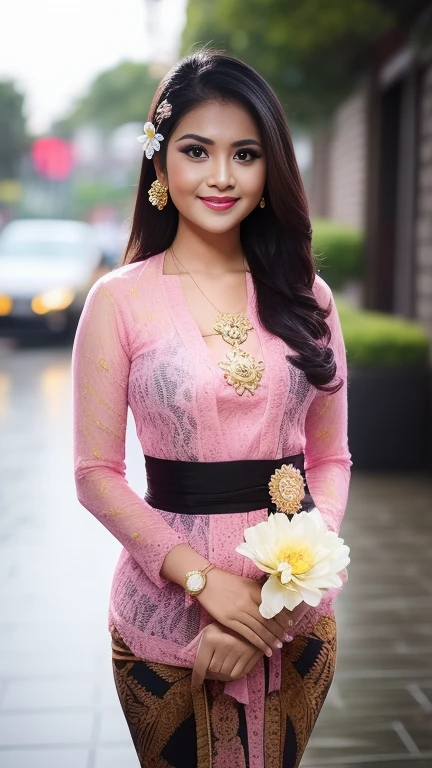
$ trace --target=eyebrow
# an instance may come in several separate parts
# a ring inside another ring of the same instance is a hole
[[[191,139],[207,145],[214,146],[215,142],[208,138],[200,136],[196,134],[186,134],[176,140],[176,143],[182,140],[187,139]],[[246,139],[242,140],[239,140],[232,143],[231,147],[241,147],[245,146],[254,145],[261,147],[261,143],[254,139]]]

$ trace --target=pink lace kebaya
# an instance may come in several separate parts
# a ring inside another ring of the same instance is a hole
[[[281,339],[267,331],[258,320],[252,276],[247,272],[248,314],[263,348],[244,345],[258,360],[264,359],[265,371],[254,396],[246,391],[240,398],[213,359],[186,302],[179,275],[163,274],[164,252],[146,260],[123,266],[100,278],[90,290],[77,331],[73,353],[74,387],[74,452],[77,495],[80,501],[123,545],[113,579],[109,610],[109,630],[115,627],[136,656],[145,660],[192,668],[196,651],[195,637],[213,619],[195,600],[186,601],[183,588],[162,578],[159,572],[168,550],[185,541],[216,566],[257,580],[263,576],[251,561],[234,550],[243,540],[243,530],[267,518],[267,508],[247,513],[190,516],[155,509],[130,488],[125,478],[125,431],[128,405],[132,411],[143,453],[166,459],[207,462],[246,459],[273,459],[304,452],[307,483],[312,496],[330,528],[339,532],[347,501],[351,462],[347,441],[347,373],[345,349],[335,303],[328,318],[337,368],[336,379],[343,378],[345,386],[331,396],[309,384],[304,374],[285,359],[292,352]],[[250,732],[262,733],[262,715],[256,703],[264,693],[263,670],[260,664],[245,678],[226,684],[224,691],[245,704]],[[303,634],[313,627],[321,615],[332,615],[336,590],[327,594],[318,607],[310,610],[294,630]],[[317,275],[313,288],[320,306],[327,306],[332,296],[329,286]],[[276,648],[270,660],[270,691],[280,686],[280,652]],[[251,766],[260,765],[260,737],[251,737],[250,754]]]

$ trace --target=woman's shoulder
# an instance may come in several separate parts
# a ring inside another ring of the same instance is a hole
[[[157,257],[152,257],[147,259],[119,266],[99,278],[98,282],[102,283],[105,287],[114,291],[121,291],[122,288],[129,289],[136,283],[140,281],[145,272],[147,277],[154,269]]]
[[[141,291],[144,288],[149,289],[152,283],[151,276],[156,274],[158,256],[151,256],[147,259],[119,266],[98,278],[93,285],[90,293],[107,292],[119,300],[123,297],[129,297],[138,293],[138,287]]]

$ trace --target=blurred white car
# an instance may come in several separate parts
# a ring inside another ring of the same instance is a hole
[[[0,336],[18,336],[26,330],[47,330],[58,333],[75,329],[89,289],[100,275],[108,271],[111,265],[105,256],[90,225],[84,222],[67,220],[23,220],[14,220],[6,225],[0,234]]]

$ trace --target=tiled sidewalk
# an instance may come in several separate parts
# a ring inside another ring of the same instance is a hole
[[[0,768],[139,768],[114,688],[106,619],[110,583],[120,545],[75,499],[71,465],[71,445],[69,353],[56,351],[22,352],[6,359],[0,390],[0,425],[7,449],[0,454]],[[343,535],[353,550],[349,583],[338,600],[339,648],[337,675],[302,763],[302,768],[373,766],[384,768],[432,768],[432,479],[424,476],[367,476],[354,473]],[[128,476],[136,490],[143,494],[142,467],[130,426]]]
[[[349,581],[338,604],[339,638],[338,664],[334,684],[324,706],[302,764],[302,768],[318,768],[342,766],[379,766],[383,768],[432,767],[432,479],[425,476],[360,476],[354,473],[348,509],[342,533],[352,549],[352,562],[349,567]]]

